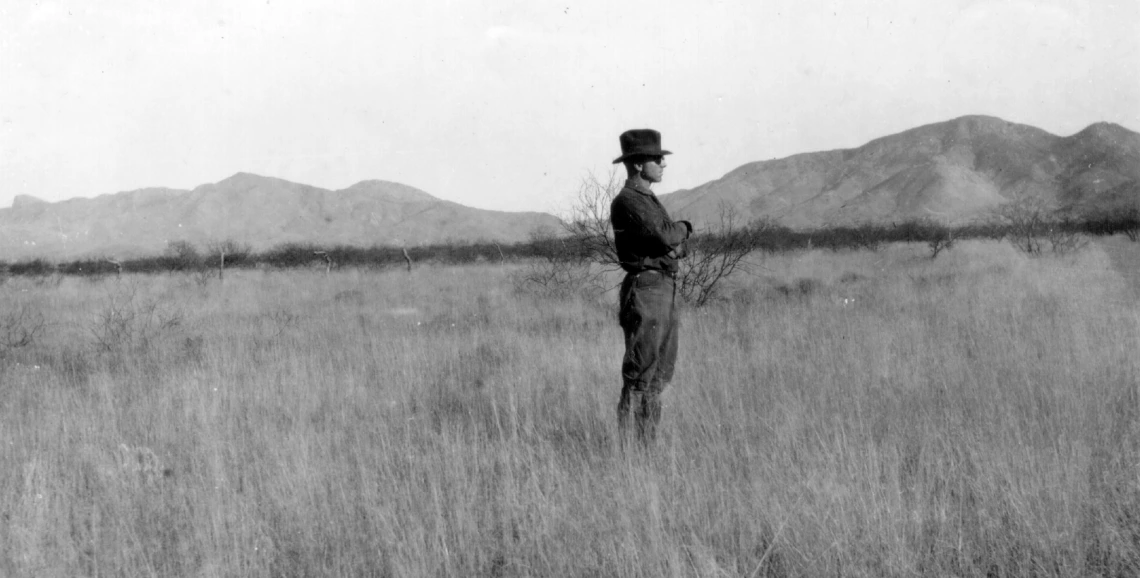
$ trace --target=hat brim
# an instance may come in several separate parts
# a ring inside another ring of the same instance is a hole
[[[665,150],[656,150],[654,151],[637,151],[628,153],[621,156],[614,160],[612,164],[617,164],[634,157],[655,156],[663,156],[673,154],[669,151]]]

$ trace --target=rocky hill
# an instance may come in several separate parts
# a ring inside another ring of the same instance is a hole
[[[990,215],[996,207],[1020,196],[1038,196],[1059,209],[1107,211],[1140,206],[1140,134],[1114,124],[1098,123],[1066,138],[1036,128],[985,116],[967,116],[876,139],[858,148],[810,153],[746,164],[707,184],[661,196],[674,218],[690,218],[700,229],[718,222],[723,207],[731,210],[738,223],[766,217],[795,228],[896,222],[924,218],[959,224]],[[483,240],[505,242],[526,240],[534,229],[560,230],[559,220],[549,214],[483,211],[439,199],[411,187],[386,181],[366,181],[336,191],[240,172],[220,182],[186,190],[155,188],[49,203],[27,196],[16,197],[11,208],[0,209],[0,261],[40,256],[55,259],[89,256],[126,257],[161,253],[172,240],[199,244],[232,239],[258,250],[289,242],[309,242],[325,245],[410,245]]]
[[[559,228],[559,220],[544,213],[517,213],[475,209],[439,199],[415,188],[386,181],[364,181],[336,191],[240,172],[218,183],[202,185],[191,190],[155,188],[49,203],[25,195],[16,198],[11,208],[0,210],[0,260],[39,257],[58,259],[85,256],[134,256],[160,254],[170,241],[187,241],[199,245],[215,241],[234,240],[259,250],[289,242],[310,242],[326,245],[414,245],[456,241],[522,241],[537,227]]]
[[[1110,210],[1140,202],[1140,135],[1116,124],[1097,123],[1069,137],[1058,137],[1035,127],[1011,123],[995,117],[967,116],[876,139],[858,148],[801,154],[782,159],[750,163],[699,187],[661,196],[675,218],[689,218],[702,226],[718,221],[722,207],[730,208],[739,222],[766,217],[795,228],[866,223],[888,223],[927,217],[950,223],[963,223],[988,214],[997,206],[1021,195],[1039,196],[1058,208]]]

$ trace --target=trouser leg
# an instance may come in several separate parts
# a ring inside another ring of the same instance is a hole
[[[629,433],[631,419],[636,425],[636,432],[641,441],[653,441],[662,415],[661,394],[673,376],[678,347],[678,322],[674,308],[675,286],[672,278],[657,272],[646,272],[638,276],[628,275],[622,286],[620,319],[625,336],[626,350],[622,365],[623,387],[618,406],[618,424],[623,436]]]
[[[658,359],[652,379],[643,394],[642,399],[641,415],[639,432],[642,432],[644,439],[651,440],[655,439],[657,428],[662,415],[662,406],[661,395],[672,379],[678,351],[678,324],[675,309],[670,312],[669,318],[665,322],[665,329],[658,354]]]

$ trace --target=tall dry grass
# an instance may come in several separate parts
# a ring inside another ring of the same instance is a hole
[[[0,576],[1134,576],[1140,569],[1140,305],[1096,246],[1072,257],[1030,259],[1000,244],[964,243],[932,262],[921,247],[896,246],[873,253],[810,253],[758,258],[714,306],[685,311],[681,359],[657,445],[646,451],[620,451],[613,435],[622,341],[611,294],[556,301],[515,291],[510,266],[427,268],[411,272],[236,272],[207,287],[180,276],[132,277],[41,286],[15,279],[0,287],[0,307],[41,310],[49,323],[33,345],[0,354]]]

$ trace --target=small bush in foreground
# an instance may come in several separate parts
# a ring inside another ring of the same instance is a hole
[[[46,325],[45,318],[42,312],[34,310],[30,306],[25,305],[14,310],[0,313],[0,347],[11,349],[25,347],[33,344],[44,331]]]

